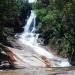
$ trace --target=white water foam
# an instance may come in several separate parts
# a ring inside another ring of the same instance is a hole
[[[53,67],[69,67],[70,65],[67,59],[58,57],[53,55],[51,52],[49,52],[45,49],[38,45],[37,41],[38,37],[39,34],[37,34],[35,33],[36,27],[35,29],[36,21],[36,15],[34,11],[31,11],[31,14],[27,21],[27,23],[24,27],[24,31],[20,36],[19,40],[24,44],[30,46],[33,50],[34,51],[41,56],[44,56],[50,60],[54,61],[53,62],[52,66],[53,64]]]

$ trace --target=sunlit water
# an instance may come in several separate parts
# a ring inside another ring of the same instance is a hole
[[[29,17],[25,26],[24,27],[24,32],[20,35],[18,36],[20,36],[19,40],[24,44],[30,46],[33,50],[35,52],[41,56],[44,56],[50,60],[54,61],[53,62],[52,67],[69,67],[70,65],[67,59],[58,57],[53,55],[52,53],[47,51],[47,50],[40,46],[39,45],[37,42],[38,36],[38,35],[40,35],[35,33],[36,29],[35,24],[36,26],[36,15],[34,11],[32,9],[31,13],[30,17]],[[24,59],[24,58],[23,57],[23,59]],[[37,62],[36,61],[36,63],[37,63]]]
[[[32,3],[38,1],[36,0],[28,0],[29,3]]]

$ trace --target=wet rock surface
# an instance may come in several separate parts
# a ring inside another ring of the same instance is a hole
[[[2,71],[1,70],[0,75],[75,75],[75,68],[74,67],[68,68],[42,68],[38,67],[40,68],[36,67],[37,68],[33,67],[34,68],[31,67],[29,68],[22,69],[14,70],[6,71]]]
[[[11,65],[8,65],[0,66],[0,71],[3,71],[1,72],[0,73],[0,75],[75,75],[75,67],[61,68],[62,67],[58,68],[59,67],[55,68],[50,68],[52,67],[47,68],[45,68],[49,66],[48,64],[50,63],[48,63],[49,61],[48,62],[46,58],[46,61],[44,57],[42,57],[41,61],[43,58],[44,61],[43,62],[48,65],[45,65],[46,67],[34,67],[36,66],[32,67],[34,66],[27,64],[29,63],[24,63],[25,65],[20,65],[23,64],[23,63],[20,62],[25,62],[25,61],[20,60],[20,61],[18,60],[16,60],[21,63],[16,64],[19,64],[17,66],[15,65],[17,68],[15,68]],[[34,60],[35,62],[37,58],[39,61],[40,56],[39,56],[34,52],[32,50],[29,46],[24,47],[26,46],[24,45],[20,42],[16,40],[18,39],[14,40],[10,40],[10,42],[13,47],[7,47],[9,51],[10,49],[13,53],[14,51],[16,55],[17,53],[21,55],[19,56],[23,56],[25,59],[30,60],[33,62]],[[24,56],[20,54],[23,54],[24,52]],[[29,62],[32,64],[34,63]],[[24,66],[26,67],[21,67]]]

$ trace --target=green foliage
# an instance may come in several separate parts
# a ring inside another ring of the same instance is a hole
[[[74,41],[75,42],[74,38],[75,34],[74,31],[75,33],[75,1],[73,0],[48,0],[48,3],[47,0],[38,0],[38,1],[37,3],[33,5],[33,9],[35,9],[37,16],[38,20],[38,24],[37,29],[43,33],[46,32],[44,33],[48,32],[49,37],[50,35],[50,41],[51,39],[50,43],[52,40],[52,43],[57,50],[59,54],[65,57],[71,56],[73,53],[74,51],[75,53],[75,45]],[[47,35],[46,37],[48,37]]]
[[[0,17],[1,15],[0,19],[3,20],[7,20],[5,19],[9,20],[7,19],[14,19],[12,18],[16,17],[20,15],[19,11],[20,13],[21,5],[19,1],[11,0],[0,0]]]
[[[15,22],[17,24],[18,21],[19,23],[19,19],[21,8],[22,7],[21,4],[20,0],[0,0],[0,42],[5,39],[6,39],[6,37],[10,35],[10,33],[14,32]],[[12,28],[8,28],[10,27],[14,27]],[[14,26],[12,26],[12,25],[13,25]]]

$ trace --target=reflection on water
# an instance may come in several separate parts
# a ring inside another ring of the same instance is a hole
[[[75,68],[26,68],[22,70],[9,71],[1,72],[0,71],[0,75],[75,75],[75,71],[72,70]]]

